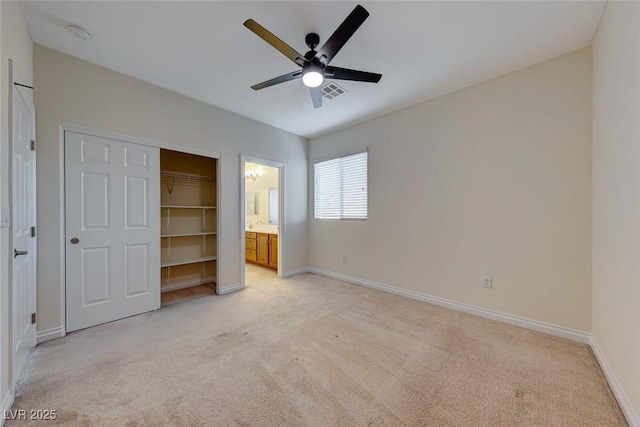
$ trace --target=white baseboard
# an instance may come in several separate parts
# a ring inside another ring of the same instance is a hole
[[[590,333],[508,314],[484,308],[457,302],[443,298],[429,295],[368,280],[333,272],[312,267],[307,271],[320,275],[356,284],[397,295],[475,315],[486,318],[499,321],[521,327],[587,344],[589,343]]]
[[[599,345],[594,335],[591,335],[589,343],[604,374],[621,409],[630,427],[640,427],[640,418],[635,411],[628,398],[617,379],[613,371],[607,361],[602,350]]]
[[[5,420],[5,415],[11,408],[13,404],[14,398],[13,399],[13,395],[9,390],[5,396],[2,401],[2,410],[0,418],[0,427],[4,426]]]
[[[296,269],[287,271],[288,272],[284,273],[282,277],[285,278],[292,277],[301,274],[310,272],[310,267],[304,267]]]
[[[224,287],[220,287],[218,290],[218,295],[223,295],[243,289],[243,287],[238,283],[239,284],[229,285]]]
[[[66,334],[65,327],[63,324],[62,326],[41,331],[37,332],[37,343],[39,344],[51,340],[64,337]]]
[[[216,279],[215,275],[210,277],[206,277],[201,279],[195,279],[169,285],[161,285],[161,293],[197,286],[204,284],[212,283],[216,283]]]

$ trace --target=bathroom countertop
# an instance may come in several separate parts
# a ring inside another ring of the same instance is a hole
[[[247,232],[264,233],[277,235],[279,234],[277,228],[266,227],[262,227],[256,226],[257,227],[247,228],[244,230]]]

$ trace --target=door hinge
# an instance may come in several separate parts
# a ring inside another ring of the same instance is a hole
[[[37,316],[35,312],[31,314],[31,324],[36,324]]]
[[[31,236],[32,238],[36,237],[36,228],[37,227],[33,226],[31,228]]]
[[[36,141],[32,139],[30,142],[30,149],[31,151],[35,151],[36,147]]]

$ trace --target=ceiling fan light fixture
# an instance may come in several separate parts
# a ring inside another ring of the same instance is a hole
[[[303,71],[302,80],[304,85],[310,88],[314,88],[318,87],[323,84],[324,79],[322,67],[312,64],[305,67]]]

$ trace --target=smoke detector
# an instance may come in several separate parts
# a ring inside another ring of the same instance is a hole
[[[322,96],[325,98],[330,100],[335,98],[348,92],[343,88],[334,82],[330,82],[322,88]]]
[[[89,40],[92,36],[92,34],[88,32],[88,31],[81,27],[73,24],[68,24],[67,29],[71,35],[81,40]]]

